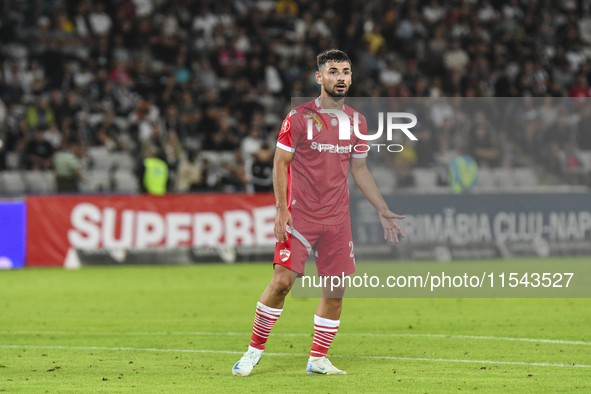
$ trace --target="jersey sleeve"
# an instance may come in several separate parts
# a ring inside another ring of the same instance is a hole
[[[301,133],[301,115],[296,110],[292,110],[287,116],[284,120],[282,124],[277,143],[277,147],[292,153],[296,151],[295,150],[299,141]]]
[[[355,134],[353,134],[354,138],[353,148],[352,152],[351,157],[356,158],[364,158],[368,156],[369,145],[367,145],[367,141],[360,138]],[[359,120],[360,124],[358,124],[358,129],[361,135],[367,135],[367,125],[365,117],[359,113]]]

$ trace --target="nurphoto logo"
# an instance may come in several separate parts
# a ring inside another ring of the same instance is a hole
[[[359,130],[360,121],[358,112],[355,112],[352,120],[344,111],[336,109],[322,109],[318,111],[306,108],[313,113],[304,112],[307,116],[307,137],[309,140],[313,139],[314,133],[314,125],[318,133],[326,124],[323,119],[319,114],[328,114],[333,117],[330,123],[334,126],[339,125],[339,140],[350,140],[353,133],[361,140],[368,141],[373,141],[378,139],[384,134],[384,118],[386,118],[386,137],[388,141],[393,141],[393,132],[400,129],[411,141],[417,141],[416,136],[409,129],[417,125],[417,119],[414,114],[405,112],[387,112],[384,117],[384,112],[378,112],[378,131],[374,134],[362,134]],[[379,151],[381,146],[385,146],[389,152],[402,152],[403,146],[399,144],[364,144],[353,146],[353,150],[357,153],[364,153],[369,151],[373,145]],[[394,119],[398,120],[402,118],[410,119],[410,123],[394,123]]]

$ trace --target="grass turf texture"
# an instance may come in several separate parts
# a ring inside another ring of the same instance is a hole
[[[87,268],[76,271],[57,269],[27,269],[0,273],[0,393],[168,393],[227,392],[408,393],[456,393],[460,391],[491,393],[591,393],[590,368],[531,365],[535,363],[591,365],[590,299],[345,299],[340,330],[331,349],[333,364],[349,372],[348,376],[308,376],[304,370],[311,342],[313,316],[317,299],[287,299],[283,314],[276,325],[267,345],[266,354],[248,379],[231,376],[231,368],[248,344],[256,301],[271,277],[271,265],[266,264],[210,265],[179,267],[121,267]],[[562,340],[585,343],[558,343],[458,337],[477,336]],[[492,362],[525,362],[525,365]],[[484,360],[476,362],[461,362],[452,360]],[[445,334],[441,338],[424,334]]]

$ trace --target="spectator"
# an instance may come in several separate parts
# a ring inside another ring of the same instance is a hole
[[[201,121],[202,117],[201,112],[198,107],[194,102],[191,92],[187,90],[183,92],[180,106],[179,107],[180,120],[181,124],[186,131],[187,136],[193,137],[197,136],[199,122]]]
[[[364,40],[369,41],[369,51],[373,54],[377,54],[380,50],[385,44],[385,38],[381,35],[379,27],[375,25],[369,29],[370,31],[364,36]]]
[[[477,13],[478,20],[485,24],[491,23],[497,19],[498,15],[496,11],[490,3],[489,0],[483,0],[481,5]]]
[[[205,37],[210,37],[212,34],[214,29],[220,22],[219,18],[215,15],[211,13],[208,7],[204,7],[201,13],[198,13],[195,17],[193,21],[192,28],[194,32],[203,32]]]
[[[125,143],[120,139],[120,135],[119,129],[114,122],[114,114],[111,110],[104,113],[104,119],[97,129],[96,134],[97,139],[96,144],[100,146],[104,146],[107,150],[112,151],[120,149],[125,150]]]
[[[167,191],[167,187],[169,179],[169,171],[168,166],[164,160],[157,156],[157,152],[155,148],[149,147],[145,152],[144,160],[140,169],[140,187],[143,192],[158,196],[165,195]]]
[[[494,167],[498,165],[500,161],[500,152],[494,139],[492,133],[488,131],[484,125],[479,125],[474,132],[469,145],[471,154],[477,162],[479,167]]]
[[[26,115],[27,122],[28,128],[35,129],[41,127],[45,127],[51,123],[54,123],[56,119],[53,110],[49,107],[47,99],[43,98],[38,100],[36,105],[34,104],[28,107]]]
[[[57,191],[73,193],[78,192],[79,188],[78,182],[81,180],[81,167],[80,160],[83,155],[83,146],[79,143],[65,143],[62,149],[55,154],[54,161]]]
[[[231,193],[244,191],[246,180],[245,172],[243,166],[242,167],[243,162],[236,164],[229,162],[224,162],[222,165],[222,173],[220,179],[220,184],[222,191]]]
[[[394,156],[394,161],[393,166],[397,181],[397,185],[401,187],[412,186],[414,183],[411,170],[413,166],[415,166],[417,162],[417,154],[413,147],[409,144],[407,140],[403,140],[405,141],[401,144],[403,146],[403,150]]]
[[[576,81],[570,92],[570,97],[581,98],[587,98],[591,97],[586,77],[582,74],[577,74]],[[581,103],[583,103],[587,100],[577,100]]]
[[[219,130],[212,133],[208,136],[204,142],[204,150],[223,151],[232,151],[238,147],[238,140],[235,132],[224,117],[221,117],[219,121]]]
[[[51,144],[44,139],[44,132],[42,128],[37,128],[34,137],[34,139],[29,142],[25,149],[26,165],[27,169],[36,170],[46,170],[51,169],[54,150]]]
[[[50,143],[54,151],[59,150],[62,145],[62,141],[63,137],[55,122],[50,123],[49,127],[44,133],[44,140]]]
[[[252,129],[249,134],[249,135],[242,139],[241,144],[241,149],[242,157],[245,161],[250,158],[260,150],[262,145],[260,133],[258,129]]]
[[[581,46],[579,42],[574,42],[571,49],[565,53],[566,58],[571,66],[571,71],[578,72],[581,66],[589,60],[583,51],[582,52]]]
[[[428,23],[433,24],[439,22],[443,18],[445,14],[445,10],[436,0],[432,0],[427,6],[423,7],[423,16]]]
[[[544,134],[543,138],[546,148],[544,153],[546,157],[545,162],[546,166],[552,171],[557,172],[560,170],[560,160],[559,155],[562,150],[567,149],[571,152],[570,157],[570,163],[566,163],[568,167],[573,168],[579,166],[573,149],[575,140],[574,131],[569,127],[564,111],[559,114],[555,127],[549,128]]]
[[[88,19],[90,27],[93,33],[98,36],[106,36],[110,31],[112,26],[112,22],[111,18],[104,10],[104,6],[102,2],[97,2],[94,11],[89,14]]]
[[[176,67],[174,70],[174,75],[177,83],[181,85],[186,84],[189,80],[191,76],[190,71],[186,65],[186,60],[184,56],[180,55],[177,58]]]
[[[425,168],[429,167],[433,165],[435,161],[435,155],[438,151],[437,141],[434,139],[431,131],[427,129],[422,129],[418,135],[418,140],[416,143],[415,149],[417,157],[417,166],[420,167]]]
[[[4,130],[3,139],[3,146],[4,152],[11,152],[9,151],[17,152],[19,155],[18,165],[21,166],[21,157],[24,150],[25,150],[29,140],[29,130],[24,119],[19,119],[11,115],[8,115],[6,121],[7,126]]]
[[[180,160],[184,153],[183,147],[179,140],[177,133],[173,129],[168,130],[166,139],[163,144],[163,148],[166,159],[169,169],[176,170]]]
[[[255,192],[273,192],[273,153],[269,148],[269,147],[266,143],[261,145],[260,149],[254,154],[254,160],[251,167],[252,176],[251,181],[254,187]]]
[[[516,163],[516,157],[514,152],[515,150],[512,142],[509,140],[506,132],[499,132],[499,140],[501,167],[508,168],[512,168]]]
[[[469,58],[467,54],[461,47],[459,41],[454,41],[451,45],[450,49],[445,52],[443,61],[446,68],[450,71],[457,71],[462,72],[465,68],[469,62]]]
[[[591,151],[591,107],[588,102],[583,111],[583,117],[579,123],[578,127],[577,142],[578,145],[581,150]]]
[[[389,61],[386,69],[382,70],[380,73],[380,80],[384,85],[387,90],[389,90],[397,86],[402,80],[402,75],[396,68],[393,61]]]
[[[507,18],[512,19],[522,19],[524,15],[522,9],[520,8],[518,0],[511,0],[506,4],[505,4],[502,9]]]
[[[179,192],[191,192],[200,191],[205,188],[203,176],[203,170],[201,165],[198,160],[198,156],[196,151],[190,150],[187,156],[181,159],[178,169],[178,173],[176,181],[176,190]]]
[[[177,105],[172,104],[166,107],[166,114],[164,118],[164,127],[168,132],[173,131],[179,136],[181,141],[185,139],[187,135],[185,126],[181,123],[179,115]]]

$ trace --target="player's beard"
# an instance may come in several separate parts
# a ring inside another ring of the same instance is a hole
[[[345,87],[345,90],[341,92],[337,91],[336,89],[339,84],[335,84],[330,90],[325,89],[328,95],[334,98],[345,98],[348,92],[349,87],[345,84],[341,85]]]

